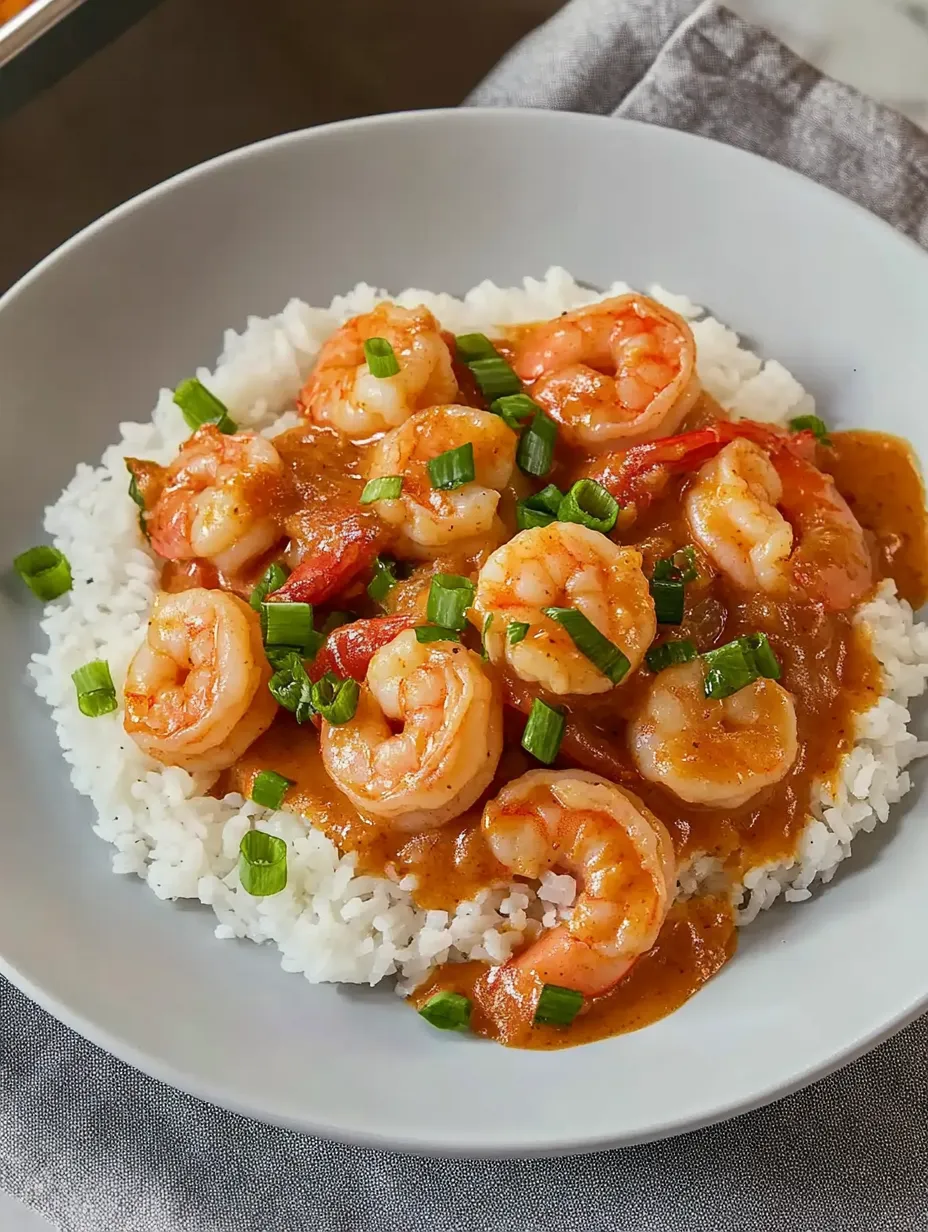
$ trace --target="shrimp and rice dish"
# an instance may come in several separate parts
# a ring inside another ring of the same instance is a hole
[[[227,333],[219,364],[160,394],[151,422],[126,424],[98,467],[82,465],[44,520],[52,543],[23,551],[15,567],[42,601],[49,647],[30,664],[37,691],[49,703],[75,788],[93,801],[96,833],[114,846],[113,871],[140,876],[161,899],[197,898],[216,914],[216,936],[276,944],[283,968],[315,982],[393,983],[430,1027],[466,1031],[518,1047],[561,1048],[641,1027],[679,1007],[735,955],[737,930],[780,897],[797,904],[832,877],[859,830],[872,831],[910,787],[909,764],[928,750],[909,729],[909,703],[928,678],[928,630],[912,616],[928,594],[924,496],[918,464],[905,441],[878,432],[832,430],[784,367],[744,350],[735,334],[682,296],[616,284],[597,295],[557,268],[517,289],[481,284],[463,298],[412,290],[393,297],[362,284],[324,310],[292,300],[279,315]]]

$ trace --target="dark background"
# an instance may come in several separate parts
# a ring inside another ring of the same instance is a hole
[[[58,70],[47,63],[51,55],[77,58],[88,39],[88,21],[105,27],[109,0],[88,0],[81,11],[1,71],[18,95],[0,119],[0,292],[65,239],[110,208],[176,172],[226,150],[277,133],[347,117],[396,110],[457,104],[513,43],[559,8],[563,0],[161,0],[112,40],[46,88],[41,83]],[[129,0],[114,0],[124,14],[132,7]],[[428,191],[426,175],[418,189]]]

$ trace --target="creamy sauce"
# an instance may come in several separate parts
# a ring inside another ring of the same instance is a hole
[[[670,636],[691,638],[700,651],[758,629],[766,633],[782,667],[782,683],[795,698],[801,752],[786,778],[739,809],[707,809],[686,804],[636,773],[625,744],[625,726],[652,678],[643,671],[609,694],[569,700],[568,730],[557,766],[592,768],[639,795],[669,829],[678,858],[704,852],[720,858],[734,878],[750,865],[790,856],[806,820],[813,782],[832,778],[853,741],[855,716],[870,706],[880,690],[880,672],[868,646],[847,617],[792,598],[778,602],[734,590],[717,574],[688,587],[685,620]],[[506,782],[536,765],[519,748],[523,720],[507,706],[507,747],[495,780],[483,798],[461,818],[433,832],[413,835],[390,831],[360,815],[324,773],[316,729],[299,726],[285,713],[215,787],[247,794],[259,769],[274,769],[294,782],[284,806],[305,814],[344,851],[357,853],[359,870],[398,878],[413,872],[417,879],[416,899],[422,907],[450,909],[480,889],[511,880],[488,848],[479,825],[483,803]],[[571,1028],[535,1027],[498,1008],[519,999],[503,996],[507,972],[476,963],[449,965],[437,971],[412,999],[418,1006],[440,987],[461,992],[474,999],[473,1030],[514,1046],[547,1049],[576,1044],[641,1027],[676,1009],[717,971],[735,951],[735,931],[730,909],[721,900],[703,898],[673,906],[656,944],[612,992],[589,1003]],[[917,606],[928,595],[928,548],[922,483],[906,443],[878,433],[834,433],[834,448],[820,457],[872,539],[878,575],[896,577],[902,594]],[[281,492],[282,530],[310,552],[323,544],[339,512],[355,510],[364,479],[364,449],[324,430],[299,428],[274,440],[290,475]],[[681,496],[691,477],[678,475],[635,523],[615,536],[642,549],[648,576],[655,560],[691,541],[681,510]],[[389,610],[422,614],[432,572],[474,573],[486,553],[416,565],[390,595]],[[590,459],[561,451],[551,480],[566,488]],[[685,424],[692,430],[718,417],[720,408],[703,394]],[[348,598],[358,616],[379,613],[359,584]],[[531,698],[517,680],[501,680],[512,706],[526,706]],[[166,574],[166,586],[180,587],[198,572],[193,564]],[[511,532],[517,486],[502,503]],[[465,389],[459,400],[481,405],[477,391]]]
[[[734,955],[735,930],[730,907],[719,898],[703,897],[672,906],[655,946],[637,961],[623,980],[609,993],[588,1002],[569,1028],[534,1023],[520,1012],[527,1003],[522,999],[506,995],[506,968],[487,969],[485,964],[477,962],[444,965],[416,990],[411,1000],[418,1009],[438,990],[455,991],[472,999],[471,1028],[475,1033],[514,1047],[545,1050],[559,1049],[642,1028],[674,1011],[700,989]]]

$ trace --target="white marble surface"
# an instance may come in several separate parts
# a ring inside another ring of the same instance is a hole
[[[773,31],[790,47],[821,70],[896,108],[928,131],[928,0],[726,0],[727,6],[746,18]],[[50,1225],[0,1192],[0,1231],[7,1232],[49,1232]]]
[[[928,0],[723,0],[730,9],[777,34],[789,47],[826,73],[897,109],[922,127],[928,130]]]

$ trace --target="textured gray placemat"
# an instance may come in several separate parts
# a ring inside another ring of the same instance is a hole
[[[266,1127],[206,1106],[122,1065],[68,1031],[0,979],[0,1185],[69,1232],[470,1232],[760,1232],[825,1230],[895,1232],[928,1229],[928,1019],[917,1023],[851,1067],[763,1111],[676,1140],[612,1153],[570,1159],[505,1163],[419,1160],[331,1144]],[[701,132],[774,157],[838,188],[927,243],[928,138],[904,119],[818,74],[766,34],[719,10],[685,0],[577,0],[509,55],[470,101],[558,107],[621,114]]]

